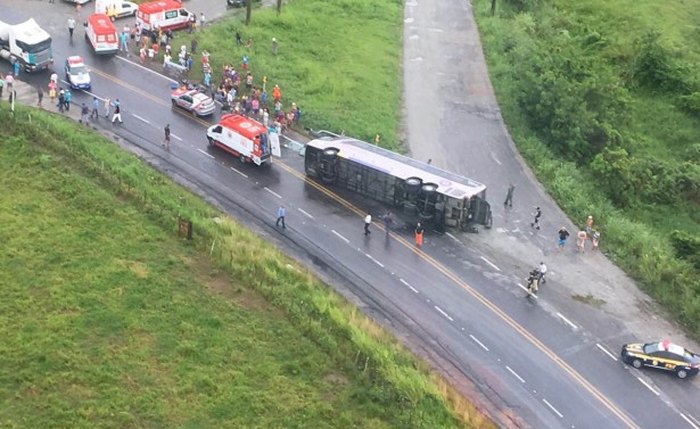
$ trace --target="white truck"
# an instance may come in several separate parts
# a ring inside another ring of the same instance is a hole
[[[50,35],[38,25],[34,19],[28,19],[27,21],[17,24],[10,24],[0,21],[0,57],[13,63],[18,60],[21,67],[28,72],[35,72],[50,68],[53,64],[52,48],[51,47],[52,41]]]

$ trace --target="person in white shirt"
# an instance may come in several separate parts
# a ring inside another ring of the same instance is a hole
[[[369,228],[371,224],[372,220],[372,218],[371,214],[368,213],[365,217],[364,220],[364,234],[365,236],[370,234]]]
[[[540,284],[544,284],[546,282],[545,279],[545,275],[547,271],[547,267],[544,262],[541,262],[538,268],[539,276],[539,282]]]

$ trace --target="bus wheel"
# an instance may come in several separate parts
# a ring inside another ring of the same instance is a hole
[[[438,190],[438,185],[433,183],[426,183],[421,186],[421,191],[426,194],[431,194]]]
[[[411,193],[417,193],[420,188],[422,184],[422,179],[421,179],[417,177],[408,177],[404,182],[404,187],[406,192]]]
[[[332,147],[330,147],[323,150],[323,156],[329,158],[333,158],[338,155],[339,149]]]

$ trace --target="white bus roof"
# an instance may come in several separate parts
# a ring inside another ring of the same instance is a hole
[[[339,149],[338,156],[386,173],[403,180],[413,177],[419,177],[423,183],[431,183],[437,185],[437,192],[451,198],[463,199],[471,197],[480,193],[486,189],[485,185],[464,177],[411,158],[356,139],[341,136],[333,138],[325,137],[310,141],[306,145],[322,150],[329,148]]]

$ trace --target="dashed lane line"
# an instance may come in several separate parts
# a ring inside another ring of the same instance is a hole
[[[679,413],[684,420],[694,429],[700,429],[700,426],[699,426],[695,423],[693,421],[697,422],[697,420],[689,414],[687,416],[683,413]],[[700,422],[698,422],[699,423],[700,425]]]
[[[230,167],[231,170],[237,173],[245,178],[249,178],[247,177],[249,176],[233,167]]]
[[[172,137],[177,140],[179,141],[183,141],[183,139],[176,135],[171,133],[171,137]]]
[[[486,258],[482,256],[480,258],[485,262],[498,271],[500,271],[502,270]]]
[[[348,244],[350,243],[350,241],[342,235],[336,231],[334,230],[332,230],[333,235],[334,234],[344,241]]]
[[[520,376],[512,369],[508,366],[506,364],[506,369],[522,383],[524,384],[525,382],[525,380]]]
[[[138,115],[132,113],[131,115],[137,119],[147,124],[150,124],[150,121]]]
[[[610,352],[602,346],[600,344],[596,343],[596,346],[602,351],[615,361],[618,361],[617,357],[616,357]]]
[[[563,315],[561,313],[557,312],[557,316],[559,317],[573,329],[577,331],[578,327]]]
[[[160,77],[173,83],[178,83],[177,81],[153,70],[143,66],[133,61],[129,60],[128,59],[118,55],[115,55],[115,58],[130,64],[155,75]]]
[[[268,187],[264,187],[265,190],[275,196],[280,199],[282,199],[282,196],[278,194],[269,188]]]
[[[303,214],[311,219],[314,219],[314,216],[313,216],[304,210],[300,208],[297,208],[297,210],[301,212]]]
[[[419,293],[420,292],[403,279],[402,278],[398,278],[400,279],[398,280],[410,289],[415,293]]]
[[[452,322],[454,321],[452,317],[451,317],[444,311],[439,307],[438,306],[434,306],[434,308],[446,318],[450,321]]]
[[[538,296],[535,294],[530,293],[528,289],[523,285],[519,283],[517,283],[517,286],[521,288],[524,291],[530,295],[528,296],[534,297],[532,298],[538,299]]]
[[[661,395],[660,394],[660,392],[659,392],[641,378],[640,377],[636,377],[640,382],[657,396]]]
[[[547,398],[543,398],[542,400],[559,418],[563,418],[563,415],[550,403],[545,399]]]
[[[452,239],[453,240],[459,243],[461,243],[458,238],[451,234],[452,233],[446,232],[445,235],[446,235]]]
[[[367,257],[381,267],[384,268],[384,264],[378,261],[369,254],[367,253],[365,253],[366,258]]]
[[[482,342],[477,339],[474,335],[470,334],[470,338],[486,351],[490,351]]]
[[[214,159],[214,156],[213,156],[205,151],[201,149],[198,149],[196,150],[208,157]]]

